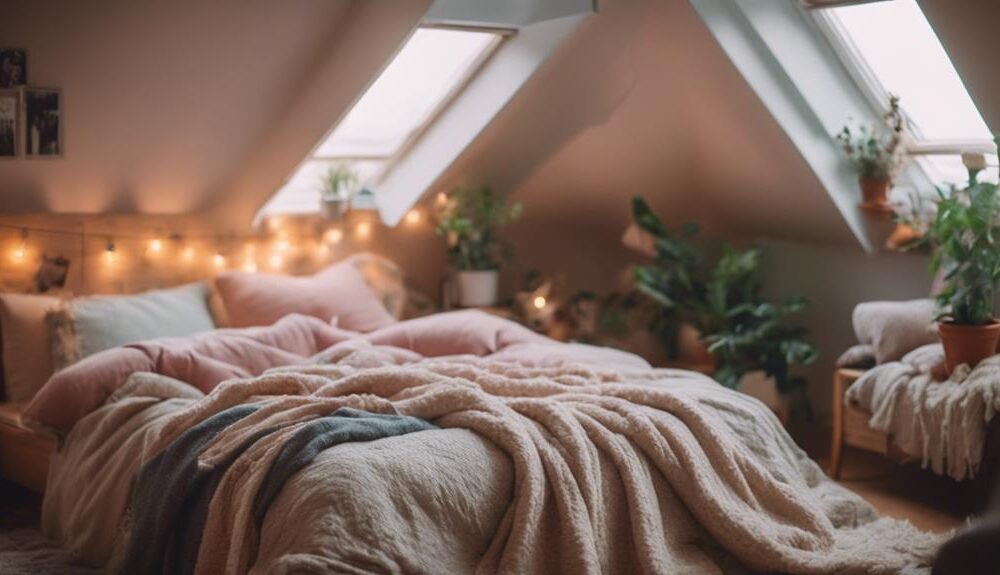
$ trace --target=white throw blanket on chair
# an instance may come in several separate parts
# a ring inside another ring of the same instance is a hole
[[[947,381],[934,381],[930,371],[944,359],[941,344],[931,344],[916,349],[897,362],[888,362],[869,370],[848,389],[845,400],[871,412],[870,427],[891,434],[894,442],[903,452],[919,459],[936,473],[960,480],[971,478],[977,473],[982,459],[987,427],[1000,406],[1000,356],[995,356],[982,362],[972,371],[965,365],[958,367]]]

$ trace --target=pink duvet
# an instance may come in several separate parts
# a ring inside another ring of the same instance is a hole
[[[257,375],[273,367],[311,363],[313,356],[329,347],[350,339],[362,339],[378,345],[386,345],[414,351],[424,356],[469,354],[483,356],[553,342],[517,324],[474,309],[435,315],[399,323],[365,334],[343,330],[314,318],[301,315],[288,315],[270,327],[220,330],[185,338],[165,338],[112,349],[91,356],[55,374],[36,395],[23,414],[24,421],[66,433],[81,418],[96,409],[135,372],[155,372],[187,383],[207,393],[224,380]],[[538,361],[544,358],[544,352],[535,351]]]

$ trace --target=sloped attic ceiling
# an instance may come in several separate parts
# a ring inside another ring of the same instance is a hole
[[[292,3],[263,0],[229,0],[212,2],[103,0],[89,2],[12,0],[4,3],[0,32],[4,46],[28,49],[29,85],[63,89],[65,157],[57,160],[20,159],[0,162],[0,212],[111,212],[172,213],[196,211],[213,202],[226,206],[225,214],[245,214],[244,223],[342,112],[348,107],[418,22],[429,2],[384,3],[359,0],[298,0]],[[348,61],[351,73],[342,72]]]
[[[488,183],[513,193],[527,204],[522,229],[557,226],[582,232],[575,238],[593,243],[615,243],[629,220],[629,197],[643,194],[672,222],[695,218],[722,235],[850,242],[853,236],[829,197],[793,145],[715,41],[687,0],[604,0],[598,13],[550,61],[439,182],[438,190],[462,183]]]

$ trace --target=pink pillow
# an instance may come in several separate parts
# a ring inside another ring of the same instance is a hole
[[[540,335],[517,323],[478,310],[470,309],[431,315],[398,323],[365,336],[372,344],[393,346],[411,350],[427,357],[468,354],[483,356],[494,353],[514,344],[533,342],[552,342],[549,338]]]
[[[346,261],[332,265],[311,276],[297,277],[234,271],[221,274],[215,278],[215,288],[222,302],[230,327],[246,327],[271,325],[288,314],[297,313],[314,317],[328,323],[337,317],[339,327],[352,331],[369,332],[392,324],[396,321],[388,312],[354,265]]]

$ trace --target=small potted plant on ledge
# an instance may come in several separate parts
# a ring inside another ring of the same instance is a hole
[[[939,309],[938,328],[946,356],[945,363],[949,374],[962,363],[974,368],[980,361],[995,354],[1000,336],[1000,325],[995,316],[995,293],[1000,274],[1000,201],[997,185],[978,181],[977,176],[981,168],[969,166],[969,184],[961,189],[952,189],[949,194],[939,191],[936,215],[929,226],[925,239],[933,249],[930,267],[933,274],[943,273],[943,288],[936,296]]]
[[[518,218],[523,210],[520,202],[511,203],[488,187],[474,188],[457,188],[437,203],[437,224],[436,232],[446,240],[449,258],[456,273],[458,304],[463,307],[479,307],[496,305],[498,299],[499,259],[509,254],[510,249],[498,235],[499,230],[509,222]]]
[[[888,199],[888,194],[894,178],[902,164],[904,151],[903,140],[903,120],[899,105],[899,97],[890,96],[889,109],[883,116],[884,126],[861,126],[856,134],[847,125],[835,136],[859,178],[859,184],[862,194],[861,208],[874,212],[887,214],[892,212]]]
[[[321,212],[327,219],[338,220],[342,218],[348,210],[352,196],[356,191],[359,180],[355,167],[348,163],[338,163],[331,166],[324,174],[322,178],[321,203]]]

